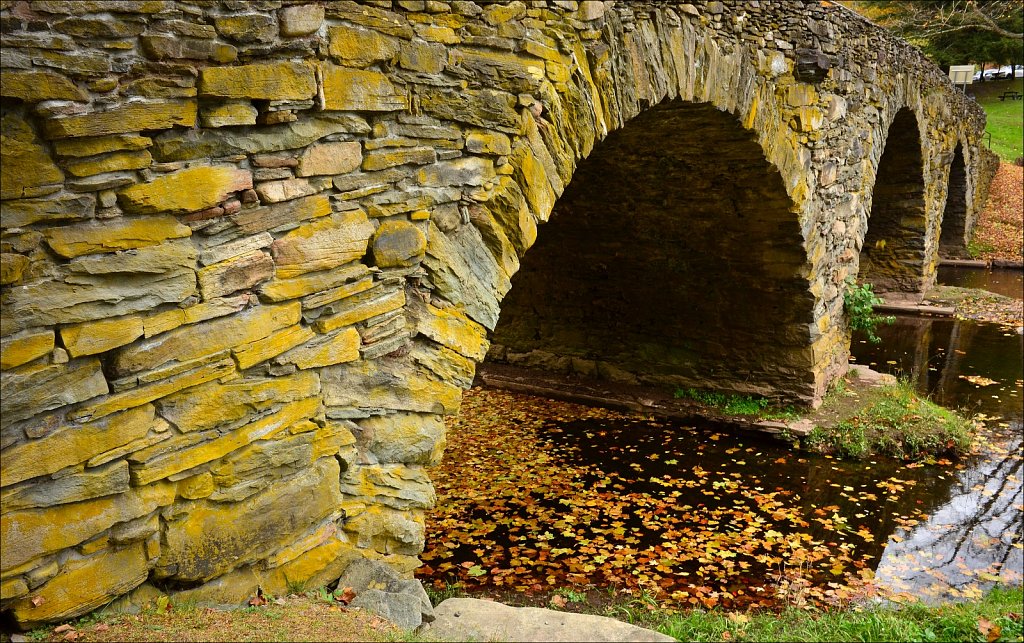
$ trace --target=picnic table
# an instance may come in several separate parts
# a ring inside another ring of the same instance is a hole
[[[1008,98],[1015,100],[1020,100],[1024,96],[1021,92],[1013,91],[1005,91],[998,97],[1002,101]]]

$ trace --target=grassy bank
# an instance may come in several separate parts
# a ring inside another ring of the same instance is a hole
[[[934,456],[963,454],[971,448],[973,426],[969,420],[918,395],[910,382],[902,381],[861,390],[854,404],[850,402],[848,384],[841,380],[827,398],[816,420],[817,425],[805,440],[804,446],[814,451],[849,458],[864,458],[874,454],[882,454],[904,459],[919,459]]]
[[[553,596],[570,597],[560,603],[577,611],[608,616],[660,631],[684,641],[1002,641],[1022,641],[1021,606],[1024,596],[1021,588],[995,588],[976,602],[933,606],[910,604],[890,607],[878,605],[827,610],[788,608],[780,612],[736,612],[696,610],[673,614],[662,613],[647,601],[622,596],[600,606],[580,604],[572,593],[556,592]],[[208,609],[191,605],[152,605],[139,615],[103,615],[102,610],[74,622],[34,630],[25,637],[32,641],[339,641],[425,641],[422,637],[396,629],[377,617],[358,610],[348,610],[310,593],[274,600],[266,605],[230,611]]]
[[[988,117],[986,131],[990,133],[992,138],[991,148],[1005,162],[1012,162],[1024,155],[1024,104],[1024,100],[998,99],[1004,91],[1024,92],[1024,78],[973,84],[971,90],[979,104],[983,107]]]
[[[657,626],[658,630],[683,641],[926,641],[1022,641],[1021,607],[1024,596],[1021,588],[997,589],[988,593],[981,601],[932,607],[916,604],[905,605],[894,609],[881,606],[838,610],[829,612],[790,608],[779,614],[765,613],[746,614],[711,612],[694,612],[669,618]]]

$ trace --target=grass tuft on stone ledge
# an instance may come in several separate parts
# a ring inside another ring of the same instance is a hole
[[[861,459],[877,454],[908,460],[917,460],[941,456],[959,456],[968,452],[973,441],[974,426],[971,421],[918,395],[910,382],[900,380],[895,383],[876,387],[850,414],[845,414],[826,426],[816,426],[804,441],[804,447],[810,450],[843,458]]]

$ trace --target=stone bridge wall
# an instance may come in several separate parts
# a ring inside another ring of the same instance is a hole
[[[924,203],[915,211],[918,251],[909,261],[875,259],[889,271],[911,270],[911,288],[933,279],[949,166],[959,145],[964,162],[963,205],[968,223],[979,200],[979,137],[984,115],[915,50],[835,5],[794,2],[538,2],[485,5],[467,1],[293,2],[286,0],[2,0],[2,423],[0,607],[23,625],[71,617],[130,592],[138,599],[159,588],[199,600],[240,601],[257,588],[282,593],[290,583],[324,584],[356,556],[378,557],[409,573],[424,545],[423,516],[435,500],[426,469],[444,450],[444,415],[455,413],[498,322],[500,303],[582,159],[601,155],[603,138],[621,130],[599,162],[627,178],[619,158],[631,149],[671,152],[666,161],[714,195],[733,166],[751,183],[732,186],[731,214],[752,217],[754,234],[731,222],[711,258],[746,257],[728,275],[772,311],[766,327],[744,326],[742,310],[722,322],[723,338],[670,330],[713,357],[672,366],[659,382],[753,391],[813,403],[846,364],[848,337],[842,318],[842,283],[858,271],[878,165],[898,111],[916,128],[916,162],[897,162]],[[609,355],[554,355],[579,372],[642,377],[644,362]],[[663,226],[686,229],[669,214],[638,206],[634,217],[648,241]],[[675,190],[699,229],[714,229],[716,200],[701,201]],[[686,155],[674,134],[699,125],[709,134]],[[653,267],[688,263],[651,243]],[[730,368],[736,350],[755,351],[761,344],[764,358]],[[699,295],[701,278],[691,265],[678,280]],[[496,352],[512,361],[531,352],[522,343]],[[595,218],[594,239],[622,229]],[[660,178],[653,175],[642,188],[649,201]]]

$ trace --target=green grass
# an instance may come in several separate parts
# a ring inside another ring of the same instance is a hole
[[[816,427],[806,439],[805,446],[812,450],[833,454],[845,458],[863,458],[875,453],[913,460],[946,454],[960,455],[968,451],[972,442],[973,426],[969,420],[918,395],[910,382],[900,380],[895,384],[878,388],[868,404],[851,416],[843,418],[828,428]]]
[[[1003,161],[1012,162],[1024,155],[1024,100],[999,100],[998,96],[1005,91],[1024,92],[1024,79],[1007,80],[987,82],[973,85],[972,89],[978,102],[987,113],[987,124],[986,131],[991,134],[992,141],[991,148]]]
[[[1020,641],[1022,633],[1020,612],[1024,594],[1021,588],[1005,589],[995,588],[980,601],[931,607],[919,604],[912,604],[894,608],[879,606],[829,611],[789,608],[778,614],[767,612],[740,614],[695,611],[668,618],[655,626],[659,631],[684,641],[928,641],[987,641],[979,626],[979,619],[985,619],[1001,630],[997,641]]]

